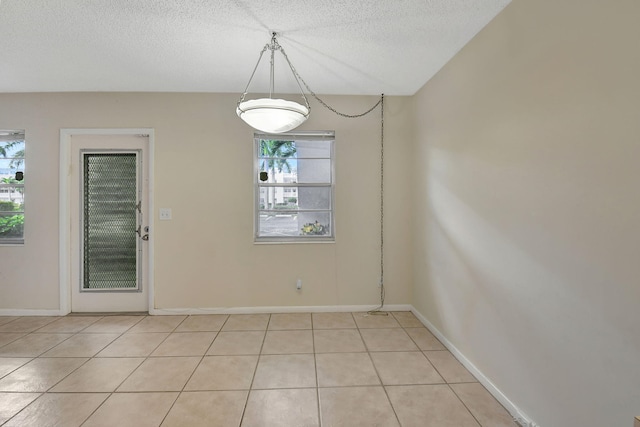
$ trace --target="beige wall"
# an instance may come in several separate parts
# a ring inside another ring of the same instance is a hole
[[[515,0],[415,96],[416,118],[415,164],[416,198],[413,305],[497,387],[540,426],[628,426],[640,407],[640,261],[640,166],[640,24],[640,2],[635,0],[595,1]]]
[[[343,119],[314,103],[311,117],[300,130],[336,130],[336,222],[337,236],[335,244],[253,245],[253,191],[252,130],[234,115],[238,94],[88,93],[61,94],[0,94],[0,128],[26,129],[27,146],[25,246],[19,247],[0,247],[0,309],[26,309],[57,310],[59,305],[58,262],[58,214],[59,134],[60,128],[155,128],[155,136],[155,308],[201,308],[275,306],[374,305],[378,302],[379,250],[379,152],[380,130],[379,110],[362,119]],[[387,303],[409,305],[411,289],[410,228],[408,155],[411,141],[407,97],[386,98],[386,184],[394,190],[387,193],[387,230],[386,251]],[[377,101],[377,97],[327,97],[327,101],[346,112],[361,112]],[[173,221],[158,221],[158,207],[172,207]],[[295,292],[297,278],[303,279],[303,292]]]

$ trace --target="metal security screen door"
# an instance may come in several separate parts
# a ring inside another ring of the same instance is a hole
[[[82,257],[81,292],[136,291],[140,290],[140,269],[139,256],[140,248],[138,236],[142,229],[141,195],[139,171],[139,152],[90,152],[82,151],[83,172],[82,199]]]
[[[72,312],[133,312],[148,311],[150,290],[150,225],[150,146],[149,135],[143,134],[74,134],[68,140],[68,180],[69,261],[68,292]]]

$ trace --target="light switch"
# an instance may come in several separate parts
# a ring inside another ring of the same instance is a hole
[[[162,220],[171,220],[172,218],[172,212],[171,208],[160,208],[159,211],[159,219]]]

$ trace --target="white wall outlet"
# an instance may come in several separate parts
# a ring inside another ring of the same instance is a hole
[[[171,208],[160,208],[159,211],[159,219],[162,220],[171,220],[172,218],[172,212]]]
[[[300,279],[298,279],[296,283],[296,288],[297,290],[301,290],[302,286],[302,280]]]

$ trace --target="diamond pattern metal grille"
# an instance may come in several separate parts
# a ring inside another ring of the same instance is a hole
[[[84,177],[83,205],[84,221],[84,241],[83,280],[82,289],[87,290],[136,290],[138,285],[137,250],[137,240],[136,229],[138,224],[136,206],[137,200],[136,153],[85,153],[83,157]]]

